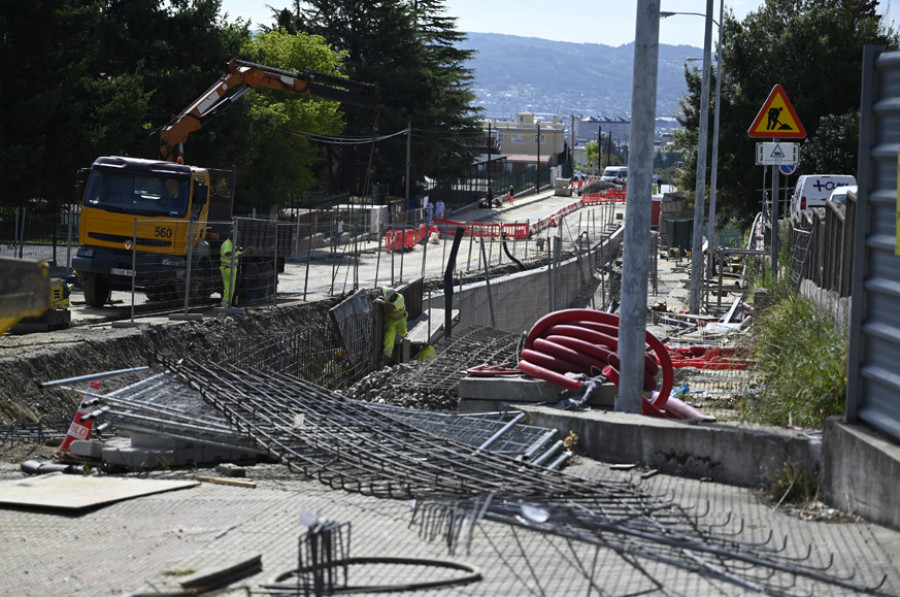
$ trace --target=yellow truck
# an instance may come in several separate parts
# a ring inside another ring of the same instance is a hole
[[[221,289],[218,249],[231,227],[220,224],[233,219],[234,171],[185,165],[179,153],[190,132],[200,129],[205,121],[252,88],[263,87],[370,107],[376,105],[373,86],[311,71],[293,72],[232,59],[225,75],[163,128],[160,134],[161,160],[114,156],[98,157],[89,169],[80,170],[76,178],[76,190],[82,198],[79,237],[80,248],[72,261],[88,305],[100,307],[107,303],[112,290],[143,290],[151,300],[190,296],[202,301]],[[261,294],[273,293],[276,263],[271,257],[277,250],[273,237],[271,246],[255,246],[243,270],[273,281]],[[269,238],[250,230],[246,238]],[[239,225],[237,243],[242,245]],[[210,225],[219,222],[219,230]]]

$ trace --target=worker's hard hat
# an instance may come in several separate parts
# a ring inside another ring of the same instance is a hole
[[[385,298],[389,300],[392,299],[397,292],[394,288],[384,287],[383,290],[383,294]]]

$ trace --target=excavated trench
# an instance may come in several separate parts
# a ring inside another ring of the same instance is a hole
[[[216,361],[225,348],[245,339],[264,334],[299,331],[309,327],[322,326],[328,319],[328,310],[342,299],[336,298],[318,302],[273,308],[251,309],[243,317],[222,317],[196,322],[178,322],[155,324],[148,328],[77,327],[60,331],[26,335],[0,337],[0,424],[45,421],[50,422],[70,420],[77,405],[73,396],[68,392],[54,388],[42,389],[40,383],[47,381],[154,364],[158,353]]]

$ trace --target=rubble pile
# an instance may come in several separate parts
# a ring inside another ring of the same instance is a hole
[[[454,388],[449,390],[438,388],[429,389],[411,386],[410,381],[421,373],[428,363],[423,361],[412,361],[405,364],[398,364],[375,371],[340,393],[357,400],[431,411],[448,412],[456,412],[459,392]]]

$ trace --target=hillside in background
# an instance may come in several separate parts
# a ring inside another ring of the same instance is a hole
[[[631,108],[632,72],[634,44],[615,47],[601,44],[573,43],[491,33],[467,33],[468,38],[460,47],[478,51],[468,66],[474,69],[475,78],[474,89],[485,116],[508,119],[521,110],[559,115],[618,117],[629,116]],[[680,112],[678,101],[686,92],[683,72],[686,59],[701,58],[702,48],[684,45],[675,46],[661,44],[659,50],[657,116],[670,117]],[[701,68],[699,60],[691,65]]]

